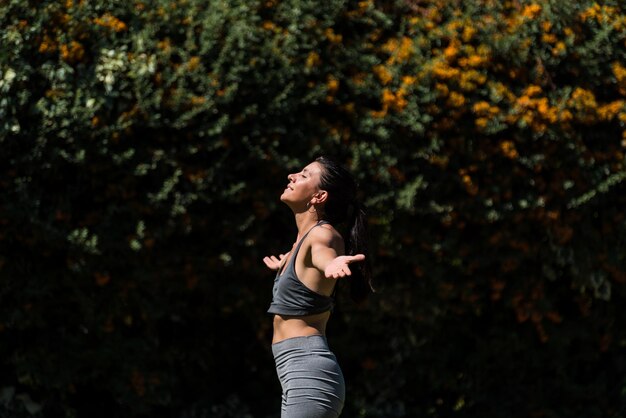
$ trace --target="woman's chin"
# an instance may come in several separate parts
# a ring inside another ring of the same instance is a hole
[[[280,197],[281,202],[282,201],[286,201],[291,199],[290,198],[289,196],[291,192],[292,194],[292,190],[288,189],[290,188],[285,188]]]

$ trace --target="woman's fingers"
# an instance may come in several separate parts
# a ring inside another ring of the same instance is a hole
[[[280,254],[278,259],[275,255],[263,257],[263,261],[267,267],[273,270],[277,270],[280,266],[281,262],[286,255],[287,254]]]
[[[351,274],[350,269],[346,266],[348,265],[344,265],[339,268],[336,274],[338,279],[339,278],[344,277]]]
[[[355,254],[357,255],[349,256],[345,256],[346,258],[346,262],[349,263],[361,261],[365,260],[365,258],[366,258],[364,254]]]
[[[263,258],[263,260],[267,267],[273,270],[276,270],[279,266],[281,261],[274,256],[267,256]]]
[[[336,279],[344,277],[349,276],[351,275],[351,271],[348,266],[347,264],[340,264],[330,269],[326,272],[326,277]]]
[[[274,265],[275,263],[270,259],[271,258],[266,256],[266,257],[263,258],[263,263],[264,261],[265,265],[271,269],[274,269]]]

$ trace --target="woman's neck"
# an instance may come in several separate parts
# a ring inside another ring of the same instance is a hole
[[[313,212],[305,211],[306,212],[296,213],[295,216],[295,220],[298,231],[298,239],[299,239],[316,224],[319,222],[318,216],[317,212]]]

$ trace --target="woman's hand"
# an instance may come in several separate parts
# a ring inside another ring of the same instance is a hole
[[[278,270],[280,267],[282,261],[285,256],[285,254],[280,254],[278,258],[275,256],[266,256],[263,260],[267,267],[271,269],[272,270]]]
[[[365,260],[365,255],[361,254],[358,254],[353,256],[339,256],[335,258],[327,265],[324,271],[326,278],[331,278],[336,279],[351,275],[352,274],[348,266],[351,263]]]

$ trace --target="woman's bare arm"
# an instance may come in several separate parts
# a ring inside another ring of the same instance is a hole
[[[315,234],[311,234],[311,253],[313,266],[324,273],[325,277],[336,279],[347,276],[352,274],[348,266],[350,263],[364,260],[365,256],[361,254],[351,256],[339,255],[336,247],[343,247],[343,243],[340,237],[335,234],[330,230],[323,228],[318,228]]]

